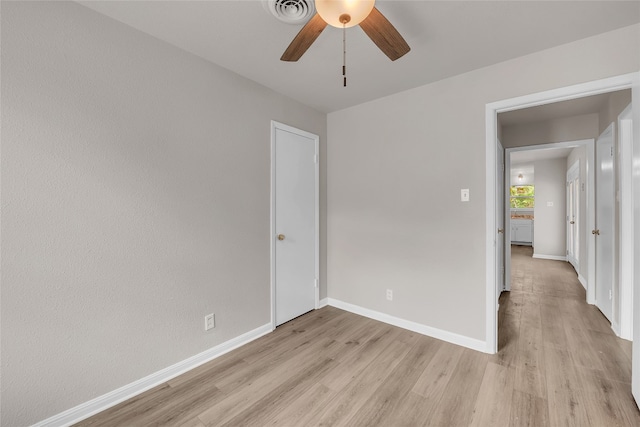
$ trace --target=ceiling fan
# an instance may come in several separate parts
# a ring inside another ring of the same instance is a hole
[[[329,25],[339,28],[345,29],[359,24],[363,30],[378,47],[385,54],[393,61],[398,59],[410,51],[409,45],[395,28],[375,6],[375,0],[315,0],[316,13],[306,24],[296,36],[282,55],[281,60],[292,62],[298,61],[325,28]]]

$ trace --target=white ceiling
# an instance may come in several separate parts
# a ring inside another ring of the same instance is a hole
[[[331,112],[509,59],[640,22],[640,1],[418,1],[377,1],[376,5],[406,39],[413,50],[393,63],[380,52],[358,26],[347,30],[347,63],[348,87],[342,87],[342,31],[328,26],[298,63],[286,63],[278,59],[302,26],[282,23],[268,13],[259,0],[207,1],[82,1],[86,6],[228,69],[323,112]]]

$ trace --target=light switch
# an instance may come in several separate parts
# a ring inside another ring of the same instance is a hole
[[[553,207],[554,203],[553,205],[553,202],[547,202],[547,207]]]
[[[461,200],[462,202],[466,202],[469,201],[469,189],[461,189]]]

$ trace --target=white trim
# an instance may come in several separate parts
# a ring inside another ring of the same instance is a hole
[[[329,305],[328,300],[328,298],[324,298],[320,300],[319,301],[318,308],[322,308],[328,305]]]
[[[586,241],[586,253],[584,257],[587,261],[586,294],[587,303],[594,305],[596,301],[595,276],[596,260],[595,251],[595,238],[591,232],[595,227],[595,192],[596,188],[595,181],[596,170],[595,161],[595,138],[587,146],[586,171],[586,208],[586,227],[584,227],[582,236]]]
[[[505,290],[511,291],[511,247],[512,243],[511,238],[511,213],[510,200],[511,174],[511,158],[509,149],[505,149],[505,183],[503,193],[504,191],[504,204],[505,236],[504,261]],[[497,323],[496,325],[496,335],[497,333]],[[506,171],[509,171],[508,175]],[[508,182],[506,180],[508,176]]]
[[[634,278],[633,265],[634,248],[633,237],[634,232],[633,211],[633,157],[632,136],[633,130],[632,107],[630,103],[617,118],[618,127],[618,158],[617,156],[619,179],[619,223],[619,234],[619,269],[618,273],[620,320],[618,336],[631,341],[633,334],[633,282]]]
[[[570,197],[568,189],[569,185],[577,179],[579,184],[581,183],[580,178],[580,159],[577,159],[569,168],[566,174],[566,191],[565,214],[566,222],[569,223],[568,213],[570,208]],[[579,270],[579,260],[575,258],[574,253],[569,258],[568,253],[570,242],[570,224],[567,224],[565,236],[567,255],[567,260],[573,267],[577,273]],[[575,199],[575,194],[580,194],[580,188],[574,189],[574,201]],[[579,215],[577,219],[579,227],[580,226]],[[578,227],[578,236],[582,228]],[[578,243],[583,240],[580,236],[578,242]],[[582,200],[578,195],[578,201]],[[579,205],[578,207],[578,213],[580,213]],[[573,247],[575,253],[575,246],[574,248]]]
[[[633,396],[636,402],[640,402],[640,288],[640,227],[634,227],[634,260],[633,264],[634,272],[633,296],[634,300],[633,319],[632,371],[631,386]],[[640,72],[637,72],[635,78],[632,93],[633,135],[633,181],[632,185],[633,191],[634,215],[633,220],[635,224],[640,224]]]
[[[486,348],[485,342],[483,341],[435,328],[372,310],[359,306],[331,298],[327,298],[328,305],[356,314],[375,320],[395,326],[427,336],[458,345],[478,351],[485,352]]]
[[[485,250],[485,262],[486,280],[485,303],[486,307],[485,314],[485,347],[482,351],[492,354],[497,353],[497,335],[498,330],[497,315],[497,305],[496,284],[497,278],[495,254],[496,237],[495,233],[496,211],[496,192],[497,169],[495,156],[497,140],[497,111],[493,104],[487,104],[485,116],[486,142],[486,152],[485,157],[486,173],[485,188],[486,206],[485,231],[486,235]],[[507,256],[507,242],[510,242],[510,232],[505,230],[505,260]],[[510,166],[505,160],[505,167]]]
[[[549,255],[543,254],[539,254],[535,253],[531,256],[534,258],[551,260],[564,261],[566,262],[566,256]]]
[[[585,278],[580,274],[578,274],[578,280],[586,291],[587,288],[587,283]]]
[[[611,328],[616,335],[616,336],[620,337],[620,324],[614,319],[611,323]]]
[[[269,237],[270,247],[270,287],[271,327],[275,331],[276,325],[275,290],[275,239],[274,237],[276,233],[275,216],[275,141],[276,126],[279,122],[271,121],[270,150],[270,233]]]
[[[320,293],[320,279],[319,275],[320,267],[320,231],[319,210],[320,206],[319,170],[320,159],[319,150],[319,136],[273,120],[271,122],[271,134],[270,143],[271,147],[270,196],[270,272],[271,318],[272,331],[276,329],[275,285],[275,244],[276,240],[275,207],[275,139],[276,129],[282,130],[291,133],[308,138],[314,141],[314,153],[315,163],[314,167],[315,191],[315,257],[314,261],[315,279],[316,284],[315,288],[314,305],[316,309],[320,307],[319,295]]]
[[[205,351],[115,390],[39,422],[32,427],[59,427],[72,425],[159,385],[248,343],[265,335],[272,331],[270,322],[248,332]]]
[[[485,278],[486,308],[485,312],[486,326],[486,347],[485,351],[492,354],[497,352],[497,318],[495,290],[496,286],[495,256],[494,249],[495,242],[494,227],[496,214],[495,209],[496,164],[495,157],[497,134],[497,113],[515,110],[598,94],[627,89],[633,86],[638,76],[638,72],[627,74],[551,90],[503,100],[486,104],[485,109],[485,162],[486,166],[485,195],[486,216],[485,221],[485,259],[486,273]]]
[[[498,285],[501,281],[502,286],[497,286],[496,305],[496,311],[499,311],[499,298],[503,291],[510,290],[510,282],[508,289],[504,272],[506,271],[505,260],[505,248],[507,243],[505,230],[507,226],[506,192],[506,173],[505,150],[498,137],[496,140],[496,159],[502,166],[502,171],[497,170],[496,183],[502,182],[502,186],[496,186],[496,194],[502,193],[504,195],[496,200],[496,208],[498,212],[502,209],[502,222],[498,221],[495,226],[494,232],[496,233],[496,244],[495,249],[496,253],[500,255],[502,259],[496,259],[496,271]],[[497,230],[502,229],[502,234]],[[495,167],[500,168],[499,163]]]

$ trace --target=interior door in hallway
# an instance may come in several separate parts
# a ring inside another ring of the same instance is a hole
[[[579,256],[580,228],[579,219],[580,175],[580,164],[577,160],[570,168],[567,174],[567,204],[566,208],[567,212],[566,216],[567,226],[566,224],[567,256],[567,260],[574,268],[578,273],[579,269]]]
[[[318,295],[318,162],[318,136],[272,121],[272,308],[272,322],[277,326],[311,310],[316,307]]]
[[[596,305],[609,321],[612,321],[612,309],[614,270],[614,193],[615,189],[614,178],[614,162],[613,149],[614,127],[613,122],[602,134],[596,142],[596,226],[592,233],[595,239],[596,247]]]
[[[505,227],[505,161],[505,151],[500,141],[497,139],[496,152],[497,175],[496,184],[496,278],[496,296],[499,300],[500,295],[505,289],[505,235],[504,231]]]

